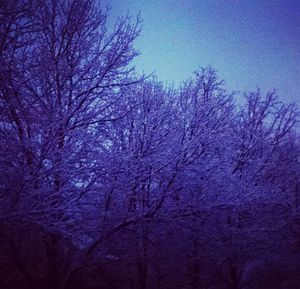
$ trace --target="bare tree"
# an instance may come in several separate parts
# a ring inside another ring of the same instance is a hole
[[[27,192],[30,191],[30,196],[35,196],[35,192],[40,195],[40,191],[45,191],[44,198],[55,205],[60,204],[66,194],[70,203],[70,192],[76,191],[73,199],[81,195],[75,186],[80,183],[87,187],[92,180],[87,181],[92,172],[93,161],[87,166],[89,158],[88,149],[82,146],[88,144],[87,138],[93,134],[93,126],[99,122],[109,120],[111,114],[110,107],[118,100],[115,96],[115,90],[136,81],[133,77],[133,68],[128,68],[128,64],[138,54],[131,45],[139,33],[139,20],[133,24],[128,16],[117,21],[112,32],[108,32],[106,27],[107,11],[103,11],[94,1],[47,1],[40,5],[35,1],[26,3],[20,2],[20,16],[17,9],[11,10],[7,6],[3,13],[8,19],[4,22],[2,42],[4,42],[2,56],[9,54],[3,67],[1,101],[4,120],[2,132],[6,136],[3,146],[12,147],[8,142],[13,143],[17,148],[11,152],[15,155],[22,154],[18,161],[24,163],[23,171],[26,175],[15,194],[26,198],[25,208],[30,205]],[[9,27],[18,27],[19,24],[24,26],[11,32]],[[27,13],[23,12],[26,6],[21,5],[27,5],[32,9]],[[24,38],[35,39],[25,43]],[[11,62],[12,72],[7,61]],[[7,191],[12,190],[8,186]]]
[[[263,97],[259,90],[245,95],[246,104],[239,108],[234,102],[234,94],[229,92],[212,68],[202,68],[178,89],[167,88],[155,79],[137,76],[131,62],[138,53],[132,44],[140,32],[140,19],[133,20],[128,16],[118,19],[113,27],[107,27],[108,10],[103,10],[97,1],[89,0],[47,0],[42,2],[35,0],[1,1],[0,12],[0,273],[2,287],[54,288],[120,288],[141,289],[160,288],[256,288],[276,272],[276,263],[285,264],[291,259],[285,274],[298,281],[293,272],[299,270],[297,250],[299,242],[299,136],[296,129],[299,119],[299,112],[295,104],[283,104],[273,91]],[[261,266],[265,266],[267,272],[261,272]]]

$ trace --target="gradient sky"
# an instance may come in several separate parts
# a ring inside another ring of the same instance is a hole
[[[189,0],[103,0],[102,3],[113,8],[110,12],[111,18],[128,14],[135,15],[140,11],[143,22],[143,27],[141,35],[135,45],[141,54],[135,61],[136,69],[148,73],[155,72],[159,79],[169,84],[173,82],[176,86],[182,81],[190,77],[194,71],[201,66],[210,65],[218,71],[218,75],[226,81],[228,89],[232,90],[245,91],[254,90],[259,86],[263,91],[277,87],[280,98],[290,101],[296,101],[300,105],[300,0]]]

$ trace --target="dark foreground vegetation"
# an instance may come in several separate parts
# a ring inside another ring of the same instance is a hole
[[[178,89],[167,88],[155,79],[137,75],[130,63],[137,54],[132,45],[140,30],[140,21],[127,17],[118,19],[111,31],[106,29],[107,12],[90,0],[15,0],[3,0],[0,7],[0,289],[7,289],[265,289],[300,289],[300,148],[298,124],[299,113],[295,105],[280,102],[275,91],[262,95],[259,90],[245,94],[244,99],[235,100],[235,95],[227,91],[211,67],[200,69]]]

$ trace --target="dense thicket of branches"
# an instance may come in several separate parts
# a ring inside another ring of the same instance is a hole
[[[112,30],[106,28],[107,12],[92,0],[20,0],[14,1],[4,0],[0,5],[0,288],[46,289],[55,288],[122,288],[126,289],[167,288],[245,289],[260,288],[299,288],[300,280],[300,210],[300,146],[297,128],[299,113],[295,105],[282,103],[278,98],[275,91],[263,96],[259,90],[245,94],[243,101],[236,101],[234,94],[228,92],[211,67],[201,69],[178,89],[168,89],[155,79],[137,76],[130,62],[137,54],[132,45],[140,30],[140,21],[127,17],[118,19]]]

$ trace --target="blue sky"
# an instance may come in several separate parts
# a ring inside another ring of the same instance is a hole
[[[102,4],[111,6],[111,18],[128,14],[135,16],[140,10],[143,21],[143,29],[140,37],[136,41],[135,45],[141,54],[135,61],[136,69],[148,73],[155,71],[159,79],[169,84],[174,82],[175,86],[191,76],[193,71],[202,66],[210,65],[217,70],[220,77],[225,79],[228,89],[232,90],[247,91],[260,87],[263,91],[276,88],[281,98],[287,101],[295,101],[300,103],[300,1],[282,0],[177,0],[103,0]]]

